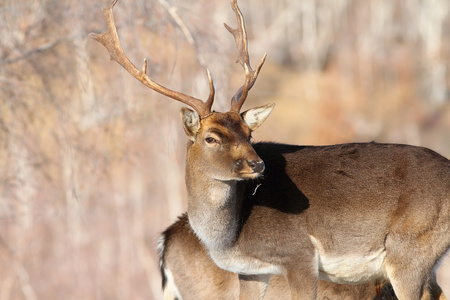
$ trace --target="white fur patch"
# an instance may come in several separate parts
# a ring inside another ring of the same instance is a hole
[[[351,254],[338,255],[325,252],[324,248],[316,238],[310,235],[311,240],[316,247],[318,252],[319,274],[320,279],[342,284],[349,283],[359,283],[368,282],[378,278],[383,277],[384,273],[383,263],[386,256],[386,252],[384,248],[377,250],[365,255]]]
[[[177,299],[182,300],[182,298],[176,285],[172,274],[170,270],[166,268],[164,268],[164,273],[167,279],[166,285],[163,292],[164,292],[164,300],[170,300]]]
[[[236,192],[234,188],[229,185],[225,184],[221,185],[217,184],[218,185],[213,185],[209,187],[208,191],[208,195],[209,203],[215,206],[215,208],[223,206],[232,196]]]
[[[161,235],[158,240],[157,245],[157,250],[159,258],[159,265],[163,272],[166,279],[166,284],[163,291],[164,296],[164,300],[172,300],[177,299],[182,300],[182,298],[177,287],[175,283],[174,278],[170,270],[163,264],[163,260],[162,258],[165,248],[166,244],[165,243],[165,236]]]

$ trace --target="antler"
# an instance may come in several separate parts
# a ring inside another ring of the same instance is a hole
[[[147,65],[147,61],[145,58],[142,71],[139,71],[127,57],[124,52],[118,36],[112,12],[112,10],[118,0],[113,0],[109,7],[103,10],[103,11],[107,25],[107,31],[102,34],[91,33],[89,36],[102,44],[106,48],[110,55],[110,59],[117,62],[135,78],[154,91],[191,106],[202,118],[210,114],[215,92],[213,82],[209,70],[207,72],[210,90],[209,96],[206,102],[182,93],[171,90],[161,85],[149,78],[146,74]]]
[[[248,44],[247,35],[245,27],[244,20],[241,12],[237,4],[237,0],[233,0],[231,4],[232,8],[235,13],[238,25],[236,29],[231,28],[231,27],[224,23],[227,30],[234,36],[239,55],[237,60],[245,70],[246,78],[244,85],[236,92],[232,99],[231,103],[231,107],[230,111],[239,112],[248,95],[248,91],[251,89],[255,82],[262,66],[264,64],[267,54],[264,55],[261,61],[256,70],[253,70],[250,65],[250,61],[248,51]]]

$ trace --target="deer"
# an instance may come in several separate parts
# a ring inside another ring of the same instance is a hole
[[[271,275],[282,275],[287,283],[291,299],[317,299],[317,288],[319,279],[340,284],[360,284],[377,280],[388,280],[399,300],[419,300],[431,283],[433,268],[442,257],[450,252],[450,160],[427,148],[403,144],[367,143],[351,143],[323,146],[294,145],[268,142],[251,143],[251,134],[268,118],[274,107],[272,103],[240,112],[267,56],[263,57],[256,69],[251,68],[244,18],[235,0],[230,3],[238,24],[235,29],[225,24],[226,29],[233,35],[238,51],[238,62],[245,70],[245,82],[231,98],[231,106],[229,112],[217,112],[212,109],[215,91],[211,73],[207,71],[210,95],[204,100],[167,88],[151,79],[147,74],[147,60],[140,71],[127,57],[120,42],[114,21],[112,10],[118,0],[114,0],[103,12],[108,27],[105,33],[89,35],[105,47],[111,58],[143,84],[156,92],[183,103],[191,108],[182,108],[180,114],[187,140],[185,178],[188,202],[188,222],[216,266],[239,276],[239,299],[263,299]]]

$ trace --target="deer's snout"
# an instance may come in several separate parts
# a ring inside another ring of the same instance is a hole
[[[263,161],[261,159],[255,160],[246,160],[240,159],[238,160],[237,160],[234,167],[234,171],[244,178],[253,178],[257,177],[262,174],[262,173],[265,169],[265,165]]]
[[[259,161],[248,161],[247,163],[250,168],[251,168],[254,173],[262,173],[265,169],[265,165],[263,161],[261,160],[257,160]]]

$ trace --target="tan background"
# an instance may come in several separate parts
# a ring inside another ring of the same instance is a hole
[[[114,63],[108,61],[108,54],[100,45],[87,37],[89,31],[101,32],[105,27],[101,7],[108,5],[108,1],[0,0],[0,299],[161,299],[160,280],[155,248],[158,235],[186,209],[184,178],[185,138],[177,115],[181,105],[147,90]],[[240,5],[247,20],[253,66],[267,52],[268,58],[244,108],[271,102],[277,102],[275,112],[255,135],[255,139],[304,144],[324,144],[360,141],[396,142],[427,146],[450,158],[450,2],[446,0],[334,0],[241,0]],[[208,91],[204,66],[210,69],[217,87],[216,110],[227,109],[229,100],[243,81],[243,70],[234,64],[236,53],[232,37],[222,26],[223,21],[235,27],[235,19],[227,0],[121,0],[114,9],[120,36],[130,59],[140,68],[144,57],[148,57],[150,77],[169,87],[205,99]]]

